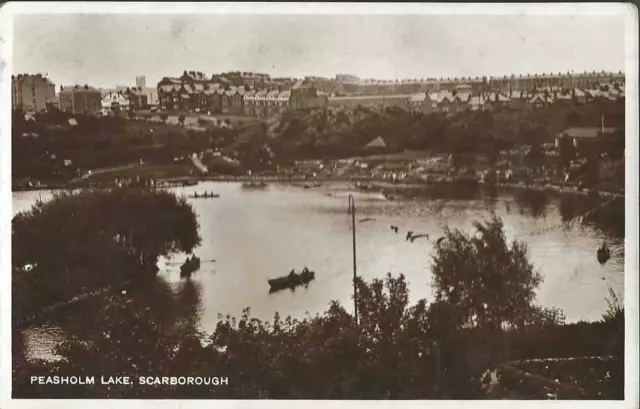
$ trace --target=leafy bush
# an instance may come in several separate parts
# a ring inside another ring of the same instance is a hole
[[[169,192],[158,190],[115,189],[57,193],[49,202],[38,202],[30,210],[17,214],[12,221],[12,250],[14,314],[42,307],[54,302],[64,301],[88,290],[143,276],[154,270],[158,256],[179,252],[188,252],[199,244],[198,223],[194,211],[186,201]]]
[[[535,291],[543,278],[528,260],[527,246],[522,242],[514,241],[509,245],[504,234],[502,221],[495,217],[492,221],[484,223],[474,222],[476,234],[472,236],[457,230],[445,229],[445,236],[438,240],[433,266],[434,282],[436,290],[436,300],[448,303],[452,309],[452,324],[467,328],[479,327],[495,329],[525,326],[538,310],[534,308]]]

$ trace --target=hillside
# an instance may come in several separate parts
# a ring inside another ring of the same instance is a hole
[[[12,126],[13,178],[29,177],[52,180],[65,180],[89,169],[126,165],[141,160],[146,163],[169,166],[185,164],[178,160],[196,152],[217,151],[240,162],[240,168],[234,166],[234,173],[245,169],[258,170],[301,159],[325,159],[398,152],[409,150],[438,153],[481,154],[489,158],[496,158],[499,152],[520,145],[537,145],[554,140],[555,135],[570,126],[600,126],[603,118],[607,127],[624,127],[624,103],[600,103],[573,107],[554,106],[534,111],[466,112],[451,116],[410,112],[395,107],[379,111],[364,107],[349,109],[322,109],[290,111],[266,120],[237,121],[235,126],[215,126],[222,121],[193,119],[199,126],[192,129],[185,126],[135,118],[75,116],[73,125],[69,121],[70,115],[59,112],[36,115],[35,121],[27,121],[22,114],[14,114]],[[362,148],[374,139],[382,140],[386,146],[368,152]]]
[[[381,112],[364,107],[352,109],[332,109],[290,112],[283,115],[268,125],[268,141],[282,155],[289,157],[343,157],[362,152],[362,147],[379,136],[385,141],[389,151],[408,150],[430,150],[444,152],[483,152],[492,149],[488,145],[503,148],[512,146],[551,142],[559,132],[571,126],[600,126],[603,115],[607,126],[624,127],[624,103],[602,103],[577,106],[555,106],[531,111],[467,112],[448,117],[437,113],[431,114],[413,113],[397,108],[388,108]]]

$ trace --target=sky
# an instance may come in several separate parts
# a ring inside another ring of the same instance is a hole
[[[348,73],[364,78],[389,79],[472,76],[604,70],[623,71],[625,62],[624,25],[623,16],[473,15],[148,15],[68,14],[64,15],[19,15],[14,17],[13,73],[45,73],[58,85],[87,84],[97,87],[114,87],[118,85],[135,85],[135,76],[146,75],[147,86],[154,86],[164,76],[179,76],[185,70],[197,70],[209,74],[227,71],[250,71],[266,73],[272,76],[301,77],[309,75],[333,77],[338,73]]]

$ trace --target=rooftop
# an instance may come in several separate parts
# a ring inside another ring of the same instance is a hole
[[[572,138],[595,138],[602,134],[610,134],[615,132],[618,128],[610,127],[603,127],[605,128],[597,127],[571,127],[559,133],[558,136],[560,137],[565,135]]]
[[[21,81],[27,80],[28,79],[32,79],[39,80],[51,85],[54,85],[52,81],[45,76],[41,74],[19,74],[15,76],[12,76],[12,80]]]
[[[89,92],[102,94],[99,90],[93,87],[86,85],[80,85],[77,84],[73,85],[69,85],[61,86],[60,92],[62,93],[67,92]]]

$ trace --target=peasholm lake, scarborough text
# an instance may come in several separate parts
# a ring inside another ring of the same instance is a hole
[[[30,384],[49,385],[136,385],[177,385],[214,386],[229,385],[228,377],[191,377],[187,376],[173,377],[141,376],[133,378],[128,376],[103,376],[99,377],[91,376],[30,376]]]

